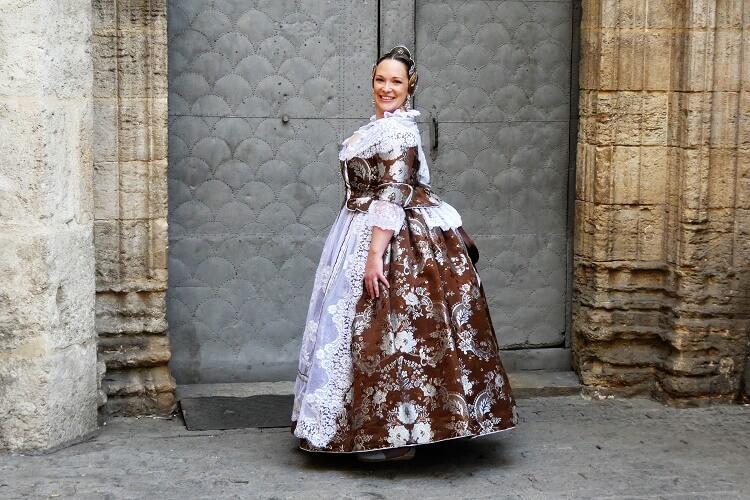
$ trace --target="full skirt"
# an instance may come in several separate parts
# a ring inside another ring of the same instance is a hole
[[[316,276],[302,344],[292,420],[294,433],[300,438],[300,447],[308,451],[355,452],[406,446],[493,433],[514,427],[518,420],[514,398],[503,366],[480,278],[469,259],[464,242],[455,228],[439,226],[422,209],[408,210],[404,224],[391,241],[384,257],[389,288],[381,287],[380,299],[369,299],[362,282],[372,230],[365,214],[342,209],[327,239]]]

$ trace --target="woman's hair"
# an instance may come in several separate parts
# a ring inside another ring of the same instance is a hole
[[[408,48],[400,45],[394,47],[386,53],[380,56],[373,66],[372,73],[372,80],[373,86],[377,65],[385,59],[391,59],[396,60],[404,64],[407,68],[408,80],[408,94],[412,95],[416,89],[418,80],[418,75],[416,69],[416,65]]]

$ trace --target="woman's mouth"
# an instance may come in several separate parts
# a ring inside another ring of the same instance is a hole
[[[396,97],[388,96],[382,96],[381,94],[380,99],[381,101],[386,102],[390,102],[396,99],[394,98]]]

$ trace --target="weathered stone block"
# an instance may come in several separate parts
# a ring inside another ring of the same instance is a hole
[[[708,189],[707,204],[708,208],[731,208],[735,206],[735,175],[737,167],[737,156],[735,150],[710,148],[709,162]]]
[[[621,204],[636,204],[639,200],[639,193],[640,183],[639,176],[641,160],[641,148],[636,146],[615,146],[613,150],[610,175],[605,174],[612,186],[611,191],[612,191],[611,202]]]
[[[681,52],[683,59],[681,67],[681,76],[679,79],[679,90],[688,91],[704,91],[712,89],[713,53],[712,33],[701,30],[694,30],[685,33],[683,40],[683,48]]]
[[[678,21],[675,15],[678,6],[682,0],[659,0],[645,2],[646,16],[646,27],[650,29],[670,29],[674,27]]]
[[[25,227],[22,231],[5,228],[0,237],[4,251],[0,260],[0,295],[4,307],[0,308],[0,349],[12,349],[29,337],[45,332],[49,337],[46,341],[51,348],[64,347],[72,344],[86,342],[93,334],[93,317],[89,308],[93,307],[93,253],[90,225],[74,226],[50,232],[44,228]]]
[[[113,162],[118,160],[118,146],[119,112],[117,100],[108,98],[96,98],[93,105],[95,134],[93,143],[95,160],[97,162]]]
[[[137,30],[147,28],[155,32],[162,32],[166,33],[167,26],[166,13],[166,0],[122,0],[117,2],[117,11],[120,30]]]
[[[119,160],[124,161],[139,161],[162,160],[167,157],[167,98],[131,98],[129,99],[121,99],[119,113],[120,121],[119,144]]]
[[[119,216],[123,219],[144,219],[148,217],[149,213],[149,163],[136,161],[120,162],[120,183],[119,188],[122,202]]]
[[[176,404],[174,393],[176,389],[176,384],[167,366],[154,367],[123,370],[109,370],[103,382],[104,388],[108,394],[107,413],[111,415],[142,415],[146,414],[169,415],[174,411]]]
[[[168,163],[166,159],[162,160],[149,162],[149,175],[148,186],[149,190],[148,207],[148,219],[155,219],[166,219],[168,214]]]
[[[655,31],[647,31],[644,36],[644,77],[643,88],[647,90],[670,90],[672,87],[672,78],[671,65],[679,62],[673,58],[673,45],[678,42],[674,34],[671,30]]]
[[[593,54],[597,59],[597,66],[591,70],[596,71],[596,76],[592,83],[594,83],[591,88],[605,90],[614,90],[618,89],[619,83],[618,77],[620,68],[619,62],[620,52],[620,40],[616,30],[608,29],[604,29],[595,33],[598,33],[599,41],[597,48],[598,52]]]
[[[639,168],[639,179],[638,202],[645,205],[666,203],[667,188],[670,178],[670,170],[668,150],[666,147],[642,147]]]
[[[167,46],[166,31],[162,33],[144,29],[138,30],[121,31],[118,40],[118,49],[116,61],[117,67],[117,80],[119,97],[130,98],[167,97]]]
[[[621,30],[617,38],[618,48],[617,71],[617,88],[620,90],[640,90],[644,89],[644,80],[645,70],[644,66],[646,34],[640,30]]]
[[[715,56],[714,63],[713,90],[718,91],[739,91],[741,88],[742,60],[742,31],[737,29],[725,29],[721,28],[714,31]]]
[[[166,218],[160,218],[156,219],[150,219],[150,224],[151,246],[150,250],[151,262],[150,278],[156,283],[162,283],[166,288],[167,280],[168,252],[168,223]]]
[[[725,147],[733,148],[737,143],[737,138],[739,115],[739,93],[735,92],[713,92],[710,135],[710,143],[711,147]]]
[[[102,336],[129,334],[140,334],[144,333],[155,334],[167,332],[165,290],[161,291],[101,292],[97,293],[96,310],[96,330]]]
[[[93,69],[94,81],[93,94],[95,98],[103,98],[116,99],[118,94],[118,65],[117,56],[118,38],[114,30],[109,30],[97,33],[96,30],[92,36],[93,46],[92,56],[93,58]]]
[[[88,54],[89,46],[88,42],[91,26],[91,9],[89,0],[68,0],[64,2],[4,2],[1,16],[11,22],[4,22],[0,36],[0,66],[3,70],[3,76],[0,80],[0,96],[53,97],[61,99],[88,97],[92,83],[91,59]]]
[[[576,159],[577,163],[576,188],[576,199],[589,202],[594,202],[594,189],[595,171],[596,165],[595,160],[596,148],[581,141],[577,145],[577,154]]]
[[[145,220],[123,220],[120,224],[121,235],[120,244],[120,258],[122,277],[125,281],[137,281],[146,279],[149,275],[150,265],[150,257],[149,253],[150,245],[149,221]]]
[[[613,148],[608,146],[596,147],[593,153],[593,201],[596,203],[611,203],[613,197],[612,192],[613,188],[612,183],[612,157],[614,153]]]
[[[5,415],[0,421],[0,450],[25,451],[48,449],[74,442],[88,435],[97,428],[95,371],[90,368],[96,364],[96,347],[93,341],[59,350],[52,349],[45,340],[45,335],[40,335],[12,351],[0,351],[0,414]]]
[[[129,336],[103,337],[99,338],[99,351],[100,359],[104,361],[109,369],[120,369],[138,367],[149,367],[166,365],[170,358],[169,338],[165,335],[156,336],[134,335]]]
[[[95,273],[97,290],[102,289],[108,289],[110,286],[119,282],[122,276],[120,258],[120,232],[119,221],[115,220],[98,220],[94,224],[95,259],[96,267]]]
[[[644,145],[656,145],[663,146],[667,145],[668,115],[668,105],[669,99],[667,94],[663,92],[650,92],[642,96],[642,102],[640,118],[640,143]]]
[[[725,395],[732,400],[738,389],[738,378],[726,375],[700,376],[694,377],[665,374],[660,377],[659,382],[663,389],[671,396],[679,398],[694,398],[707,397],[720,398]]]
[[[741,92],[739,96],[738,115],[738,130],[737,147],[744,149],[750,149],[750,91],[745,90]],[[746,77],[746,81],[750,81],[750,72]],[[748,44],[748,53],[750,53],[750,44]]]
[[[691,147],[698,147],[709,143],[710,137],[711,108],[713,95],[709,93],[680,92],[672,95],[670,102],[669,116],[671,124],[669,135],[669,143],[676,146]]]
[[[582,91],[588,89],[598,89],[600,76],[600,49],[601,45],[600,32],[586,29],[585,25],[582,22],[581,33],[581,53],[583,57],[581,57],[579,71],[579,84]],[[584,8],[584,20],[587,11]]]
[[[663,206],[656,206],[650,207],[642,206],[638,215],[638,235],[637,239],[638,255],[638,259],[642,261],[656,261],[661,262],[666,258],[664,244],[666,225],[666,214]]]
[[[103,221],[111,221],[120,217],[119,171],[119,163],[110,161],[96,162],[94,168],[94,183],[96,187],[93,193],[94,201],[95,219]]]
[[[86,100],[26,99],[0,99],[0,153],[4,160],[0,168],[1,199],[0,206],[5,212],[0,214],[18,221],[30,221],[41,218],[64,223],[71,220],[91,215],[90,197],[85,189],[91,184],[91,169],[81,167],[91,161],[91,117]]]
[[[702,220],[699,213],[695,218],[687,209],[704,210],[707,205],[708,179],[709,170],[708,166],[709,160],[709,152],[706,147],[699,149],[682,149],[680,159],[680,166],[682,181],[682,190],[681,205],[683,209],[682,213],[683,221],[691,220],[695,221]]]
[[[682,20],[683,28],[694,30],[711,28],[715,27],[717,3],[713,1],[698,0],[699,1],[686,2],[685,7],[684,20]]]

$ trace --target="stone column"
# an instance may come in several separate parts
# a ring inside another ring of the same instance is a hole
[[[0,164],[0,450],[23,451],[47,450],[76,441],[97,430],[97,366],[94,321],[94,262],[91,191],[92,160],[91,149],[92,121],[91,0],[3,0],[0,4]]]
[[[107,397],[106,414],[163,414],[173,411],[175,383],[167,366],[170,356],[166,317],[167,263],[167,35],[165,0],[94,0],[94,109],[96,128],[94,189],[95,195],[96,297],[96,327],[99,334],[99,356],[107,364],[103,387]]]
[[[630,393],[646,392],[675,404],[734,400],[739,394],[747,354],[750,276],[750,95],[748,91],[750,2],[739,0],[585,0],[581,30],[580,116],[576,189],[575,286],[573,305],[573,344],[576,369],[591,391]]]

